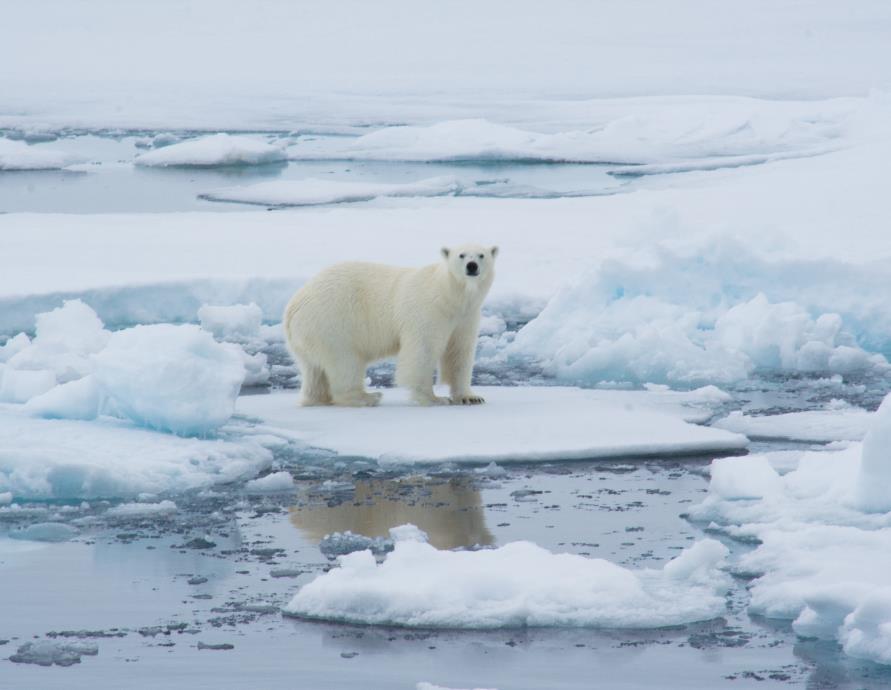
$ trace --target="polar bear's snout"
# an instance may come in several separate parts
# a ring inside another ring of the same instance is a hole
[[[466,272],[468,276],[479,276],[479,267],[478,263],[474,261],[471,261],[466,264]]]

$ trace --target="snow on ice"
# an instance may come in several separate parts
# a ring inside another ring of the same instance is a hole
[[[142,166],[159,167],[177,166],[198,167],[245,165],[256,165],[283,161],[286,157],[283,149],[256,138],[219,133],[213,135],[192,139],[162,147],[136,156],[135,163]]]
[[[256,494],[286,492],[295,490],[295,483],[291,474],[285,471],[279,471],[260,478],[251,480],[245,484],[245,492]]]
[[[874,415],[865,409],[846,405],[823,409],[755,416],[736,411],[732,412],[726,417],[713,422],[713,426],[743,434],[753,439],[779,439],[814,442],[827,442],[853,440],[857,441],[862,440],[872,422]]]
[[[339,566],[304,586],[284,609],[286,613],[301,617],[354,623],[443,628],[488,628],[542,626],[633,628],[654,628],[714,618],[725,610],[724,595],[729,587],[729,577],[720,569],[728,552],[717,540],[699,541],[661,569],[630,570],[605,560],[564,553],[554,553],[529,542],[513,542],[492,550],[462,551],[438,550],[413,534],[403,539],[397,531],[394,548],[379,565],[369,549],[338,557]]]
[[[658,258],[666,263],[658,269],[611,265],[593,270],[560,290],[539,315],[502,347],[494,348],[492,360],[534,360],[560,380],[590,384],[610,380],[683,384],[708,382],[727,383],[745,379],[754,372],[800,372],[822,374],[865,372],[888,373],[891,368],[883,355],[870,353],[859,346],[854,333],[845,329],[843,316],[790,301],[772,302],[763,292],[745,296],[754,287],[751,274],[743,279],[750,285],[735,283],[734,266],[709,255]],[[683,274],[681,266],[696,263],[689,274]],[[737,300],[728,303],[728,294]]]
[[[716,103],[709,107],[683,107],[647,113],[642,108],[588,130],[548,134],[528,131],[479,119],[446,121],[427,126],[388,127],[354,139],[344,137],[301,141],[288,149],[288,156],[293,160],[336,159],[398,161],[522,161],[625,164],[645,164],[689,159],[739,156],[743,154],[798,151],[802,155],[836,145],[848,108],[840,104],[834,107],[836,118],[814,118],[813,105],[749,100],[744,103]]]
[[[146,502],[140,502],[122,503],[107,510],[105,516],[122,519],[139,519],[163,517],[168,517],[176,513],[178,509],[175,503],[169,499],[154,503]]]
[[[216,339],[236,342],[246,340],[251,340],[259,338],[263,315],[262,309],[255,303],[244,305],[223,305],[217,306],[205,304],[198,311],[198,317],[201,327],[213,334]]]
[[[253,362],[238,346],[217,343],[211,335],[195,326],[162,324],[135,327],[111,333],[105,330],[96,313],[81,300],[69,300],[62,307],[36,316],[36,336],[32,342],[18,335],[13,341],[16,350],[0,371],[0,401],[26,403],[26,410],[50,418],[91,419],[102,413],[129,419],[140,425],[181,434],[202,434],[217,428],[231,417],[237,395],[245,378],[245,361]],[[255,363],[265,368],[265,358]]]
[[[236,403],[239,416],[258,420],[261,433],[273,433],[343,455],[374,459],[382,464],[464,462],[542,461],[726,451],[745,447],[748,439],[735,433],[686,423],[683,416],[692,412],[675,400],[648,403],[645,396],[631,395],[624,399],[621,391],[587,391],[579,389],[548,387],[476,388],[488,400],[485,406],[420,407],[412,404],[404,390],[385,390],[382,406],[374,408],[298,407],[296,392],[242,397]],[[349,424],[350,434],[343,434],[344,424]]]
[[[880,406],[862,443],[852,443],[842,450],[800,451],[796,467],[782,476],[772,466],[770,454],[713,460],[709,496],[690,512],[691,517],[735,537],[759,541],[757,548],[741,556],[735,567],[740,573],[752,575],[750,611],[767,617],[793,619],[793,628],[801,635],[837,640],[849,655],[891,664],[891,598],[888,591],[888,573],[891,566],[891,395]]]
[[[337,203],[365,201],[380,197],[427,197],[452,195],[462,188],[456,177],[442,176],[408,183],[395,183],[391,184],[367,182],[342,181],[312,178],[300,180],[285,180],[259,183],[247,186],[218,189],[199,195],[209,200],[237,202],[270,206],[307,206]]]
[[[4,138],[0,138],[0,171],[17,171],[61,169],[80,161],[78,157],[56,150],[32,146],[22,141],[17,141]]]
[[[91,421],[61,419],[51,420],[30,417],[22,414],[19,406],[0,406],[0,493],[11,492],[16,499],[51,499],[136,497],[141,493],[179,493],[252,478],[272,464],[272,453],[255,441],[187,438],[136,427],[130,423],[106,417]]]

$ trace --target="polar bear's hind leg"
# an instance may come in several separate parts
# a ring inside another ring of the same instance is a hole
[[[379,404],[382,396],[380,392],[370,393],[365,390],[364,383],[367,364],[353,355],[341,351],[337,357],[335,363],[324,369],[328,380],[333,405],[358,407],[365,406],[375,406]]]
[[[328,405],[332,404],[332,400],[326,373],[320,366],[313,364],[301,359],[300,366],[302,376],[301,393],[301,406],[313,406]]]

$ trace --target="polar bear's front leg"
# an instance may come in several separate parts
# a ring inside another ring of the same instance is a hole
[[[418,332],[403,336],[397,361],[396,378],[397,385],[408,388],[414,401],[421,405],[446,405],[451,403],[449,398],[436,395],[433,388],[433,383],[436,370],[436,364],[443,347],[437,347],[437,340],[435,332],[424,333]]]
[[[476,320],[457,329],[450,338],[440,366],[441,381],[450,387],[451,404],[481,404],[485,400],[471,390],[472,371],[473,367],[479,328],[479,317]]]

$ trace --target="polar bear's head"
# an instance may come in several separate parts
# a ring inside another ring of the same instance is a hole
[[[443,247],[441,251],[445,262],[453,276],[462,281],[477,281],[482,282],[491,280],[494,273],[494,265],[498,250],[496,246],[489,247],[473,244],[468,244],[455,247]]]

